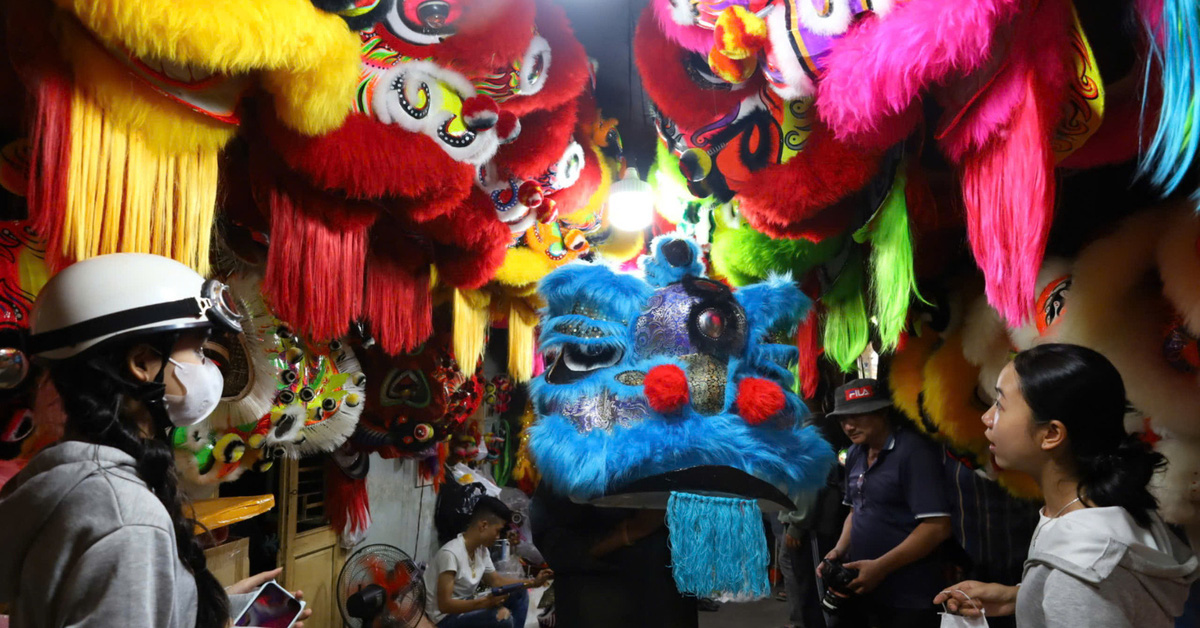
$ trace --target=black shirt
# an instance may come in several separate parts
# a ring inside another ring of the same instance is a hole
[[[565,628],[696,628],[698,624],[696,600],[679,595],[671,572],[667,531],[665,527],[627,547],[623,547],[600,558],[593,558],[588,551],[594,544],[611,533],[621,521],[634,515],[632,510],[603,508],[573,502],[567,498],[553,494],[542,484],[535,493],[530,512],[534,543],[555,573],[554,590],[556,625]]]
[[[896,428],[871,468],[867,467],[867,447],[853,445],[847,454],[846,469],[846,504],[853,508],[849,561],[877,559],[902,543],[924,518],[950,516],[950,505],[945,485],[941,451],[936,445],[909,430]],[[874,598],[884,604],[899,608],[925,608],[931,606],[933,597],[946,585],[935,552],[890,574],[873,593]]]

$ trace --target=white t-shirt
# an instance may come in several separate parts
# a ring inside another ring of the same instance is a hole
[[[475,549],[474,557],[468,557],[464,538],[460,533],[456,538],[448,542],[438,550],[426,575],[427,601],[427,612],[430,618],[436,625],[447,615],[439,610],[437,603],[438,592],[437,588],[440,574],[449,571],[455,573],[452,599],[473,599],[484,574],[496,571],[488,549],[482,546]]]

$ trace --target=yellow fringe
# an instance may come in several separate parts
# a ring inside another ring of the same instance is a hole
[[[903,350],[895,353],[892,358],[888,379],[894,405],[922,432],[927,431],[921,419],[920,396],[924,382],[924,367],[934,350],[938,337],[932,329],[925,328],[921,333],[910,333]]]
[[[526,301],[513,299],[510,303],[508,320],[509,336],[508,371],[516,383],[524,383],[533,378],[536,327],[538,323],[538,315],[536,309]]]
[[[957,330],[949,335],[942,346],[932,354],[923,369],[923,402],[926,413],[944,438],[956,448],[973,453],[977,459],[986,459],[988,455],[988,442],[984,434],[985,428],[980,417],[987,409],[975,399],[975,391],[978,381],[979,368],[969,363],[962,353],[962,330]]]
[[[487,334],[490,323],[489,309],[490,295],[480,291],[455,289],[453,305],[453,340],[455,357],[464,374],[471,375],[477,367],[485,349]]]
[[[171,257],[206,275],[209,270],[209,248],[215,209],[218,178],[218,155],[216,150],[200,149],[176,155],[158,155],[148,148],[138,132],[118,124],[80,90],[73,93],[71,120],[74,139],[69,157],[67,203],[62,251],[69,257],[79,260],[115,252],[145,252]]]

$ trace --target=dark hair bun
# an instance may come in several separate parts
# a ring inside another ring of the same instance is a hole
[[[1148,525],[1150,521],[1149,513],[1157,509],[1157,501],[1146,489],[1154,473],[1167,464],[1164,457],[1135,435],[1128,435],[1115,451],[1092,456],[1079,456],[1076,461],[1080,472],[1080,487],[1084,497],[1098,506],[1120,506],[1126,508],[1139,524]]]

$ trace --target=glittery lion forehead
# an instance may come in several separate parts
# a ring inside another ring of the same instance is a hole
[[[616,272],[606,266],[579,262],[566,265],[547,276],[539,285],[539,292],[548,303],[543,316],[550,318],[574,314],[594,319],[615,322],[628,325],[643,309],[653,290],[643,281],[630,275]]]

